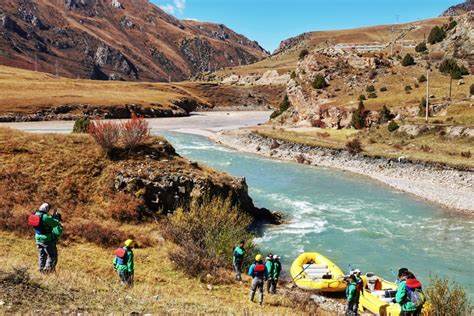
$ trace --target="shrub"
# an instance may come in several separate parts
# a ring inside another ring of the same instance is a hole
[[[404,88],[404,89],[406,93],[410,93],[410,92],[412,89],[413,88],[409,85],[406,85]]]
[[[111,200],[107,208],[107,214],[111,217],[121,222],[139,222],[145,218],[144,206],[142,200],[139,199],[130,194],[122,192],[118,192]]]
[[[201,204],[194,203],[189,210],[179,209],[162,224],[164,236],[180,247],[170,252],[170,258],[176,266],[190,276],[203,276],[207,274],[216,275],[220,268],[230,268],[232,260],[232,248],[241,240],[247,241],[247,260],[252,259],[255,250],[252,242],[253,236],[247,231],[252,219],[237,207],[233,207],[230,200],[215,199],[207,201]]]
[[[474,95],[474,84],[471,84],[470,87],[469,92],[471,97],[472,96]]]
[[[432,44],[432,45],[440,42],[444,40],[446,36],[446,32],[440,27],[439,26],[435,26],[431,30],[427,40],[428,42],[428,43]]]
[[[377,94],[374,92],[372,92],[368,94],[368,98],[372,99],[377,98]]]
[[[380,115],[380,123],[385,123],[391,120],[395,117],[395,115],[391,113],[391,111],[384,105],[380,111],[379,113]]]
[[[328,84],[325,79],[324,76],[318,74],[313,81],[312,85],[314,89],[323,89],[327,87],[328,85]]]
[[[371,80],[375,79],[377,75],[377,71],[373,69],[369,71],[369,79]]]
[[[287,94],[286,94],[283,99],[279,106],[279,110],[274,111],[271,115],[270,118],[273,119],[277,117],[287,110],[287,109],[291,107],[291,102],[290,102]]]
[[[383,86],[385,87],[381,87],[380,90],[382,92],[386,92],[388,90],[387,87]]]
[[[89,118],[85,117],[84,117],[77,119],[74,124],[73,133],[87,133],[90,123],[91,123]]]
[[[464,151],[466,152],[461,152],[461,156],[465,158],[471,158],[472,155],[470,151]]]
[[[432,311],[434,311],[433,316],[449,315],[457,316],[470,315],[472,308],[468,295],[463,287],[455,282],[435,276],[436,277],[431,277],[429,286],[425,290],[426,295]]]
[[[313,119],[309,122],[311,122],[312,127],[322,128],[326,128],[326,124],[320,119]]]
[[[120,132],[123,144],[124,144],[125,148],[129,149],[133,149],[140,145],[144,143],[149,136],[149,131],[148,122],[144,118],[138,117],[134,114],[132,114],[132,118],[129,120],[121,124],[121,130]]]
[[[415,46],[415,51],[419,53],[423,53],[427,51],[427,47],[425,42],[421,42]]]
[[[371,92],[375,92],[376,90],[374,86],[372,85],[370,85],[366,87],[366,92],[370,93]]]
[[[392,132],[396,131],[399,127],[399,126],[395,121],[391,121],[388,125],[387,128],[389,132]]]
[[[426,99],[424,96],[420,101],[418,115],[422,117],[425,117],[426,115]],[[428,115],[430,115],[429,112]],[[429,106],[429,103],[428,104]]]
[[[88,131],[89,133],[99,145],[108,156],[116,146],[119,140],[120,134],[120,125],[114,122],[94,121],[89,125]]]
[[[457,22],[451,17],[450,21],[449,22],[449,23],[443,25],[443,29],[444,28],[446,32],[451,30],[455,28],[457,26]]]
[[[401,62],[401,65],[406,67],[409,66],[410,66],[415,64],[415,60],[414,59],[411,55],[407,53],[404,57]]]
[[[108,247],[116,246],[121,244],[126,239],[130,238],[127,234],[120,230],[115,228],[102,225],[92,221],[80,221],[68,226],[64,233],[63,238],[69,240],[74,240],[78,238],[82,238],[87,241],[93,243],[103,246]]]
[[[302,49],[299,54],[299,60],[303,60],[309,53],[310,52],[306,49]]]
[[[363,101],[366,100],[366,96],[364,95],[360,95],[358,98],[359,101]]]
[[[363,101],[360,101],[359,104],[358,108],[353,112],[351,121],[351,125],[356,129],[360,129],[365,128],[365,123],[366,113]]]
[[[362,146],[360,140],[357,138],[353,139],[346,143],[346,149],[350,154],[354,155],[358,153],[362,152]]]
[[[456,61],[456,60],[449,58],[442,61],[439,66],[439,71],[444,74],[446,75],[450,74],[452,79],[460,79],[464,76],[469,74],[469,72],[468,71],[464,65],[458,65]]]
[[[295,79],[297,76],[295,71],[292,71],[290,75],[291,80],[292,79]]]
[[[423,74],[418,78],[418,82],[421,83],[426,82],[427,80],[426,76]]]

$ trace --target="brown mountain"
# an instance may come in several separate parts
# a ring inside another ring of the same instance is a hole
[[[267,56],[267,52],[256,43],[222,25],[177,19],[145,0],[0,0],[0,64],[53,73],[63,76],[98,79],[156,81],[179,80],[186,79],[200,72],[255,62]]]
[[[442,16],[455,16],[460,15],[466,13],[470,11],[474,11],[474,0],[466,0],[466,1],[457,5],[452,6],[445,11],[443,12]]]

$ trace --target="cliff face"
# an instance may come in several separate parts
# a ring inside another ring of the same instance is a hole
[[[463,14],[472,11],[474,11],[474,0],[466,0],[466,1],[457,5],[452,6],[442,13],[442,16],[455,16]]]
[[[213,70],[227,66],[241,65],[254,62],[266,56],[267,52],[256,43],[222,25],[189,21],[182,21],[177,19],[145,0],[3,0],[0,9],[0,64],[53,73],[73,78],[77,77],[104,80],[129,80],[154,81],[183,80],[203,71]]]

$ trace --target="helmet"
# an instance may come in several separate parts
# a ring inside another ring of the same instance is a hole
[[[261,254],[257,254],[255,258],[256,261],[261,261],[262,259],[262,255]]]
[[[133,240],[131,239],[129,239],[125,241],[124,244],[126,247],[130,247],[133,243]]]
[[[44,203],[39,207],[39,211],[42,212],[49,212],[50,208],[50,205],[48,203]]]

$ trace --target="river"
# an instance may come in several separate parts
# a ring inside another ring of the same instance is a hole
[[[289,222],[283,225],[266,227],[263,234],[256,241],[265,252],[271,251],[281,256],[286,270],[297,255],[303,251],[318,251],[332,259],[345,271],[350,265],[366,272],[374,272],[390,280],[394,278],[392,271],[402,267],[409,267],[422,281],[427,282],[430,274],[446,276],[461,283],[474,298],[474,275],[473,271],[474,253],[474,218],[462,216],[393,189],[369,178],[342,171],[278,161],[230,150],[212,142],[203,136],[188,134],[189,132],[205,134],[220,130],[255,124],[265,121],[269,113],[221,113],[197,114],[189,118],[154,119],[149,121],[153,133],[165,135],[181,155],[234,175],[246,177],[255,205],[284,212]],[[36,122],[5,125],[34,132],[69,132],[72,127],[72,122]]]
[[[267,227],[256,241],[265,252],[270,251],[281,256],[286,269],[301,251],[318,251],[328,256],[346,271],[350,265],[366,272],[374,272],[390,280],[394,279],[393,272],[402,267],[408,267],[423,281],[428,282],[430,274],[446,276],[463,284],[473,298],[474,294],[473,254],[474,248],[474,219],[464,218],[409,195],[395,190],[368,178],[341,171],[277,161],[234,151],[215,144],[202,136],[171,132],[162,133],[172,143],[180,154],[236,176],[244,176],[248,182],[250,194],[257,206],[281,211],[290,219],[288,224]]]

